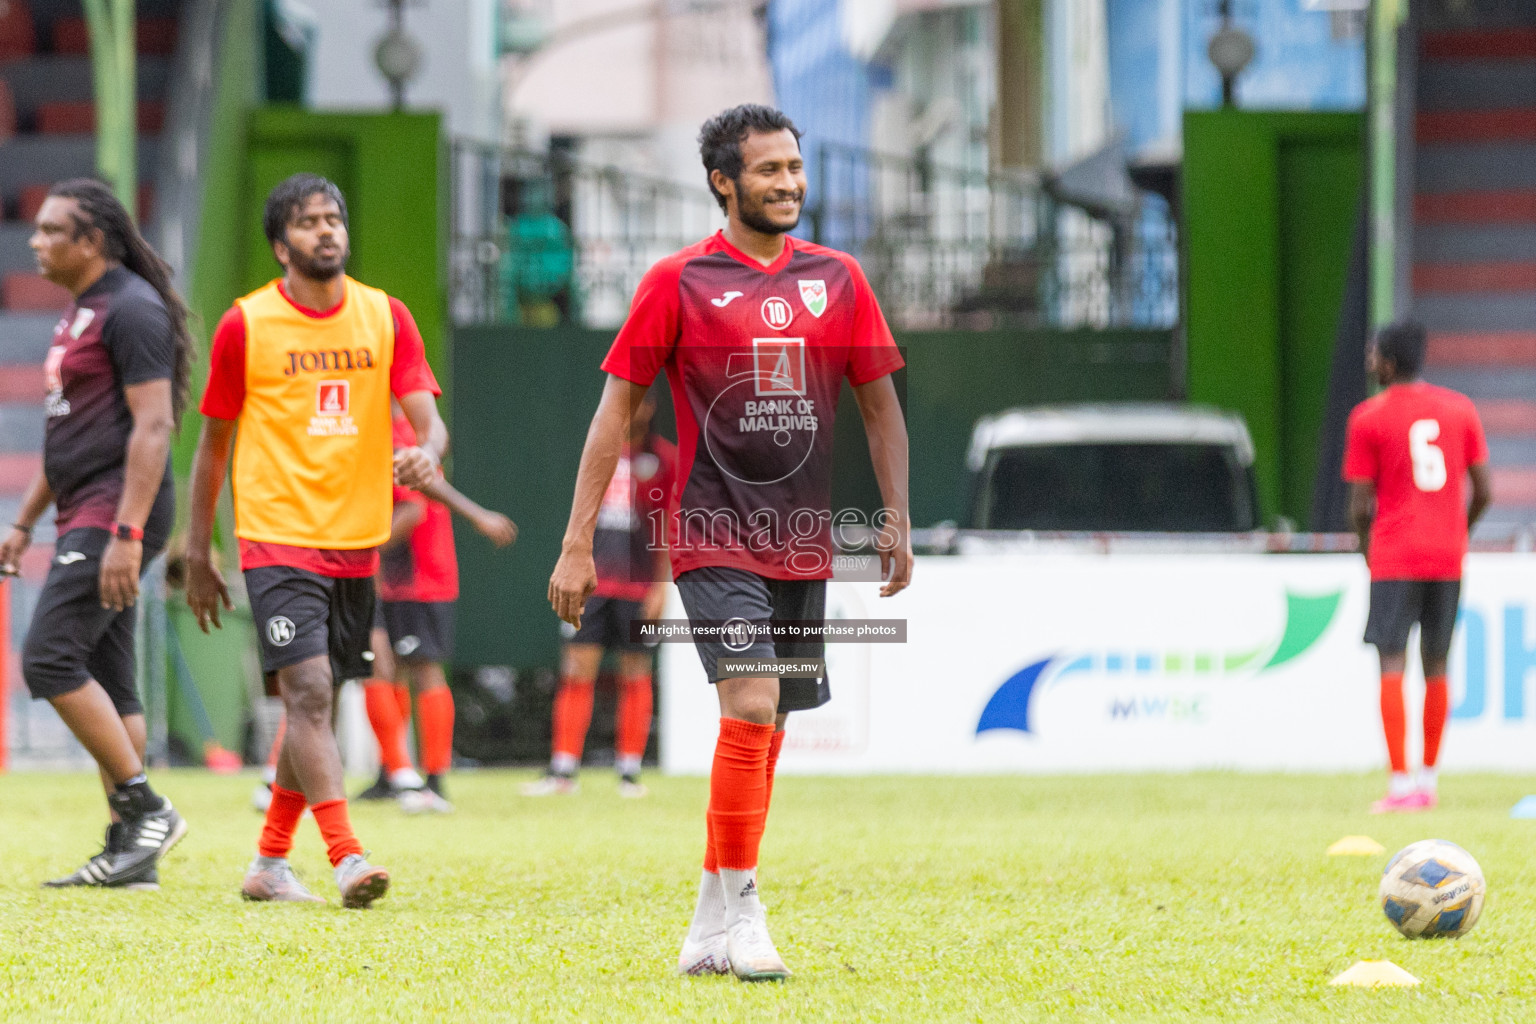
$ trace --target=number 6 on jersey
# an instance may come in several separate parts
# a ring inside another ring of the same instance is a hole
[[[1427,492],[1439,492],[1449,480],[1444,452],[1434,442],[1439,439],[1441,431],[1440,423],[1434,419],[1420,419],[1411,424],[1409,430],[1409,446],[1414,485],[1420,490]]]

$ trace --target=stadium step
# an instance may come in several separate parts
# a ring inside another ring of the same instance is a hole
[[[60,319],[58,313],[21,313],[0,311],[0,364],[42,364],[46,357],[54,328]]]
[[[1536,189],[1512,189],[1508,190],[1483,190],[1443,193],[1418,194],[1415,198],[1415,219],[1418,224],[1536,224]]]
[[[1487,435],[1519,436],[1524,435],[1536,436],[1536,401],[1513,399],[1494,399],[1474,402]]]
[[[44,371],[42,364],[0,364],[0,405],[7,403],[24,403],[39,404],[46,390]]]
[[[1536,141],[1536,109],[1528,108],[1430,111],[1418,114],[1416,121],[1416,138],[1422,144],[1460,143],[1464,144],[1526,142]]]
[[[19,495],[23,493],[36,474],[41,469],[42,459],[40,452],[24,453],[8,453],[0,452],[0,495]]]
[[[1438,368],[1457,366],[1536,366],[1536,330],[1480,333],[1438,333],[1430,336],[1426,364]]]
[[[1505,27],[1433,31],[1422,33],[1420,38],[1419,53],[1422,60],[1536,60],[1536,26],[1507,26]]]
[[[1536,292],[1536,261],[1508,262],[1419,263],[1413,267],[1413,286],[1416,293],[1519,292]]]

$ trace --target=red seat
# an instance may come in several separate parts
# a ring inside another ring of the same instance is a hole
[[[35,274],[12,272],[0,279],[0,307],[13,311],[49,312],[66,310],[71,304],[74,298],[68,290]]]
[[[168,56],[174,54],[177,37],[177,22],[175,18],[140,18],[136,24],[136,52],[143,55],[161,55]],[[84,17],[63,17],[54,19],[52,26],[52,44],[55,54],[88,54],[90,44],[88,23]]]
[[[45,134],[89,134],[95,131],[95,106],[91,101],[53,101],[39,104],[35,116],[36,131]]]
[[[35,119],[37,131],[44,134],[90,134],[96,130],[96,111],[94,101],[54,101],[38,105]],[[165,113],[164,104],[158,101],[142,101],[136,107],[136,126],[139,133],[146,134],[158,134],[163,128]]]
[[[34,184],[21,187],[19,192],[17,208],[17,219],[26,222],[34,221],[50,190],[50,186]]]
[[[36,46],[35,28],[29,7],[23,0],[0,0],[0,61],[28,56],[35,52]]]
[[[142,134],[159,134],[163,128],[165,117],[165,105],[159,101],[140,101],[137,105],[136,119],[138,132]]]
[[[0,78],[0,143],[4,142],[16,132],[16,114],[13,94],[4,80]],[[0,0],[1,4],[6,0]]]
[[[136,25],[136,48],[138,53],[144,55],[170,56],[174,54],[177,40],[178,21],[173,17],[139,18]]]
[[[89,53],[89,33],[87,23],[83,16],[55,18],[52,23],[51,36],[52,48],[55,53],[84,55]]]

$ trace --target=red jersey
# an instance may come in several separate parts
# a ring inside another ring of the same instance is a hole
[[[210,372],[200,409],[204,416],[228,420],[238,420],[245,398],[246,338],[245,319],[238,305],[225,312],[214,332],[209,356]],[[268,566],[296,567],[334,578],[359,578],[373,575],[378,569],[377,549],[335,550],[248,541],[242,538],[239,543],[242,570]],[[424,389],[436,395],[442,393],[426,360],[423,339],[407,307],[395,297],[388,298],[396,333],[393,360],[390,369],[390,391],[397,396]],[[295,304],[279,281],[278,290],[296,310],[317,320],[337,315],[341,306],[321,313]]]
[[[677,456],[676,446],[653,434],[639,450],[625,443],[599,510],[593,543],[593,554],[597,575],[596,596],[642,601],[651,584],[658,579],[657,567],[666,543],[667,515],[675,483]]]
[[[384,552],[381,559],[380,597],[387,602],[451,602],[457,600],[459,584],[450,510],[443,504],[428,498],[417,491],[396,485],[394,489],[395,504],[412,503],[423,507],[424,515],[406,542]],[[416,435],[407,418],[402,415],[393,419],[393,439],[396,449],[416,445]]]
[[[1355,407],[1348,421],[1343,476],[1347,481],[1375,484],[1377,507],[1370,538],[1369,564],[1372,580],[1459,580],[1468,539],[1466,479],[1468,467],[1488,462],[1488,448],[1473,402],[1457,392],[1419,381],[1395,385]]]
[[[851,256],[786,235],[782,255],[767,267],[736,249],[719,233],[658,262],[642,279],[626,322],[601,366],[608,373],[645,386],[665,367],[672,392],[678,432],[678,484],[668,543],[674,576],[704,566],[736,567],[775,579],[830,578],[833,553],[830,506],[833,418],[843,379],[861,386],[905,365],[863,272]]]

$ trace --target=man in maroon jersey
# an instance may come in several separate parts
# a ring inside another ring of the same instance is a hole
[[[1427,343],[1423,326],[1403,322],[1380,329],[1367,356],[1368,371],[1386,390],[1355,407],[1348,422],[1343,476],[1351,485],[1351,516],[1371,572],[1370,611],[1364,640],[1378,648],[1381,670],[1380,704],[1391,769],[1388,794],[1372,806],[1373,813],[1422,810],[1436,805],[1436,766],[1448,708],[1446,668],[1458,607],[1461,576],[1469,532],[1489,503],[1488,449],[1473,402],[1461,394],[1417,380]],[[1415,782],[1406,765],[1403,680],[1410,629],[1419,624],[1420,650],[1425,681],[1423,766]],[[1470,508],[1462,484],[1467,476],[1472,481]]]
[[[22,674],[33,698],[46,699],[99,766],[111,817],[103,849],[72,874],[43,883],[49,887],[109,887],[158,889],[157,862],[188,830],[179,813],[149,785],[145,772],[146,724],[135,681],[135,620],[140,576],[165,545],[174,521],[174,482],[170,460],[171,434],[186,406],[193,346],[187,325],[188,309],[172,286],[170,268],[146,242],[108,186],[85,178],[54,185],[37,215],[31,245],[41,274],[72,292],[73,303],[56,326],[45,364],[43,468],[30,482],[8,533],[0,541],[0,568],[14,574],[48,505],[55,505],[56,550],[22,650]]]
[[[796,128],[781,111],[743,104],[706,122],[699,139],[710,188],[727,216],[726,229],[655,264],[641,281],[625,324],[601,367],[610,375],[584,446],[570,519],[548,593],[559,617],[579,628],[583,605],[596,588],[593,530],[635,408],[658,372],[667,370],[679,437],[679,470],[667,551],[707,677],[716,686],[722,714],[711,778],[705,862],[693,922],[678,961],[683,974],[732,972],[744,980],[783,980],[789,973],[773,944],[758,895],[756,869],[785,715],[830,700],[827,679],[732,674],[722,659],[820,658],[822,639],[791,641],[774,637],[774,623],[821,624],[833,555],[830,500],[833,413],[844,378],[850,383],[861,413],[884,505],[876,531],[886,597],[908,586],[911,570],[907,493],[907,435],[891,374],[904,364],[864,275],[853,257],[787,235],[798,224],[807,185]]]

